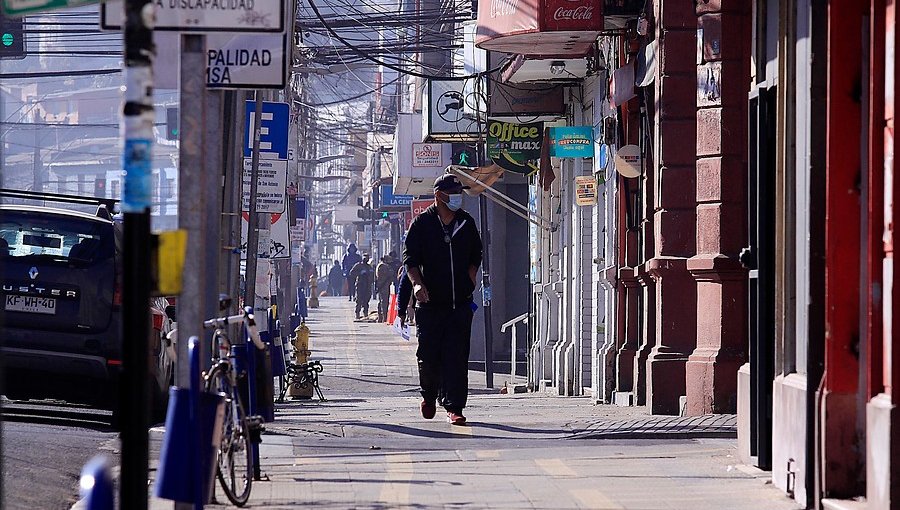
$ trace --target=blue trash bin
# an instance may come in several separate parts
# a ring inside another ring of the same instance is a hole
[[[203,480],[197,480],[198,469],[195,462],[194,425],[191,421],[190,389],[171,387],[170,392],[169,404],[166,420],[166,432],[160,454],[158,474],[154,488],[154,495],[159,498],[188,503],[195,503],[197,484],[202,482],[202,491],[205,503],[211,499],[216,466],[216,457],[222,434],[222,425],[224,418],[225,395],[200,392],[199,401],[201,424],[201,470]]]

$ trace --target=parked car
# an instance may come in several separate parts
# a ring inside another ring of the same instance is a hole
[[[0,205],[0,268],[3,306],[0,312],[0,343],[3,355],[6,396],[11,399],[57,399],[117,410],[123,343],[132,340],[122,329],[122,230],[104,205],[99,205],[95,215],[62,208],[19,205]],[[166,316],[164,301],[151,303],[152,328],[149,343],[151,362],[152,413],[156,421],[164,417],[169,386],[174,372],[173,362],[164,349],[163,338],[171,324]]]

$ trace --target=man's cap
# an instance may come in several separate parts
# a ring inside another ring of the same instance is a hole
[[[456,175],[447,173],[437,178],[434,183],[434,191],[442,191],[446,193],[460,193],[465,189],[469,189],[469,186],[465,186],[461,183]]]

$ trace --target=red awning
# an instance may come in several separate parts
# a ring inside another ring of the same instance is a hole
[[[602,0],[479,0],[476,46],[486,50],[536,56],[582,56],[588,53],[603,27]]]

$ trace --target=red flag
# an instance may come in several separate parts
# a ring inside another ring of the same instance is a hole
[[[552,167],[550,156],[550,145],[549,128],[545,128],[544,133],[544,137],[541,149],[541,153],[539,169],[539,183],[544,191],[550,191],[552,182],[557,178]]]

